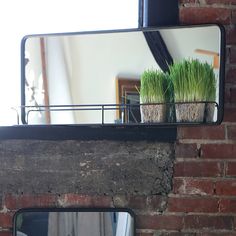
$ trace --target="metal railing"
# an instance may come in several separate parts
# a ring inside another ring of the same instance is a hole
[[[66,105],[54,105],[46,106],[42,105],[36,106],[24,106],[16,107],[12,108],[16,113],[18,124],[20,123],[20,114],[23,114],[25,117],[26,124],[29,124],[29,116],[34,112],[66,112],[71,111],[69,112],[88,111],[99,111],[100,113],[101,122],[98,122],[102,125],[106,124],[105,120],[105,116],[106,112],[111,111],[117,111],[119,115],[113,123],[130,124],[130,123],[135,124],[140,124],[143,122],[139,119],[136,118],[133,111],[140,112],[141,107],[150,106],[161,105],[165,105],[167,112],[167,118],[165,121],[157,122],[151,122],[149,123],[162,124],[174,124],[197,123],[215,123],[217,119],[215,119],[211,122],[209,122],[204,119],[200,122],[180,122],[176,121],[175,112],[175,108],[177,104],[210,104],[214,105],[215,113],[217,118],[219,110],[219,104],[215,102],[207,102],[201,101],[203,102],[188,102],[166,103],[153,103],[131,104],[100,104]],[[132,122],[126,119],[122,118],[122,114],[128,114],[132,116]]]

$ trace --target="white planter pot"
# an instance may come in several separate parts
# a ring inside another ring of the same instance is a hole
[[[156,123],[165,122],[166,120],[166,105],[164,104],[155,104],[151,105],[140,105],[141,118],[141,122],[144,123]]]
[[[216,106],[215,103],[206,103],[205,110],[205,114],[206,122],[213,122],[214,120],[214,114]]]
[[[197,103],[180,103],[175,104],[176,112],[176,121],[179,122],[202,122],[204,121],[205,103],[199,103],[195,102]]]

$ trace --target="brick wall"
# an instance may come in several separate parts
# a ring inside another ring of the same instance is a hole
[[[227,56],[226,73],[225,96],[225,114],[224,121],[221,126],[216,127],[178,128],[178,141],[176,144],[176,160],[174,173],[173,192],[169,195],[167,207],[164,215],[172,216],[175,223],[173,229],[177,230],[181,229],[181,233],[165,234],[168,235],[195,235],[199,236],[228,235],[226,236],[236,235],[236,158],[236,89],[236,4],[236,0],[181,0],[180,5],[180,18],[183,23],[198,23],[217,22],[221,23],[225,26],[227,35]],[[163,232],[159,235],[165,235]]]
[[[217,235],[226,236],[236,235],[236,114],[236,0],[180,0],[180,17],[182,22],[187,23],[198,23],[219,22],[225,24],[227,35],[227,56],[226,75],[225,98],[225,116],[223,124],[217,127],[178,128],[178,140],[175,147],[176,157],[174,170],[173,189],[171,193],[167,196],[149,195],[150,196],[120,195],[111,196],[91,195],[84,195],[72,193],[18,194],[0,193],[0,203],[1,207],[0,214],[0,236],[11,236],[12,216],[15,210],[24,207],[38,207],[55,206],[64,207],[68,206],[105,207],[129,207],[133,209],[137,215],[137,236],[156,236],[160,235],[181,236],[213,236]]]

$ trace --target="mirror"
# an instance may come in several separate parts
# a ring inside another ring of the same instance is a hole
[[[224,63],[224,49],[223,30],[217,25],[204,25],[200,26],[185,26],[172,28],[144,29],[114,31],[92,32],[26,36],[22,41],[22,103],[21,116],[23,124],[105,124],[140,125],[150,123],[161,124],[194,123],[198,124],[207,123],[220,123],[222,118]],[[177,120],[176,103],[173,99],[167,102],[165,118],[161,122],[153,120],[145,122],[142,117],[140,102],[140,79],[144,71],[153,69],[168,71],[170,62],[178,63],[184,60],[197,60],[201,63],[207,63],[213,69],[216,83],[214,99],[199,101],[204,103],[204,117],[200,120],[187,121],[183,119]],[[205,117],[207,102],[213,104],[212,115],[210,121]]]
[[[17,212],[14,217],[14,236],[62,236],[101,236],[135,236],[135,221],[133,212],[127,209],[82,209],[84,208],[76,209],[64,208],[62,209],[22,209]]]

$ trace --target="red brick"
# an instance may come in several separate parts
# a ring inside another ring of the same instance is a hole
[[[229,101],[227,101],[233,105],[236,105],[236,88],[229,88]]]
[[[187,144],[177,143],[175,147],[175,156],[178,158],[194,158],[198,156],[198,152],[197,145],[195,144]]]
[[[128,207],[132,209],[144,209],[150,211],[164,211],[164,210],[166,207],[167,202],[167,198],[162,196],[150,196],[148,197],[144,196],[129,196],[127,200],[127,205],[124,207]]]
[[[236,177],[236,162],[230,162],[226,163],[226,176],[231,177]]]
[[[196,179],[190,178],[192,179],[187,178],[183,178],[179,179],[180,178],[176,178],[174,179],[173,190],[175,194],[199,195],[213,195],[214,193],[214,182],[211,180],[202,180]]]
[[[168,211],[171,212],[181,212],[188,213],[192,212],[207,213],[214,213],[218,212],[218,200],[214,198],[204,198],[200,197],[196,198],[184,198],[186,197],[181,198],[175,197],[170,197],[168,203]]]
[[[236,63],[236,47],[231,47],[230,50],[230,63]]]
[[[224,99],[225,104],[228,103],[232,102],[229,100],[231,100],[230,95],[230,89],[227,85],[225,88]]]
[[[136,236],[154,236],[153,233],[136,233]]]
[[[236,44],[236,27],[233,25],[229,25],[231,26],[226,27],[226,44],[228,45],[232,45]]]
[[[221,126],[213,126],[195,127],[182,127],[178,128],[178,138],[181,139],[214,139],[218,140],[226,138],[225,137],[225,128],[222,124]]]
[[[12,214],[8,213],[0,213],[0,228],[3,227],[3,228],[12,227]]]
[[[136,236],[154,236],[154,234],[152,233],[136,233]]]
[[[137,196],[131,195],[133,196],[118,195],[120,196],[114,196],[113,199],[113,203],[115,207],[127,207],[136,210],[142,210],[144,209],[148,211],[157,211],[161,212],[165,210],[167,202],[167,196],[154,195],[150,196]]]
[[[16,209],[30,207],[52,207],[56,205],[56,196],[52,195],[48,195],[46,194],[44,195],[34,195],[36,196],[30,195],[6,195],[4,199],[4,205],[9,209]]]
[[[197,0],[179,0],[179,3],[183,4],[190,3],[196,3]]]
[[[203,162],[179,162],[175,164],[174,169],[174,176],[177,177],[218,177],[222,175],[223,171],[223,164],[219,162],[207,162],[201,161]]]
[[[200,2],[200,5],[209,4],[209,5],[213,4],[217,5],[216,4],[226,5],[227,8],[227,5],[232,5],[236,4],[236,0],[206,0],[202,1],[198,0],[179,0],[179,3],[182,4],[187,4],[191,3],[190,4],[194,3],[198,5],[199,5]],[[206,6],[209,7],[211,6]],[[194,7],[193,5],[192,7]]]
[[[231,88],[230,91],[230,102],[236,104],[236,88]]]
[[[226,47],[226,52],[225,50],[226,55],[225,53],[226,59],[225,57],[226,63],[227,65],[231,63],[229,63],[230,59],[230,47]]]
[[[184,220],[185,224],[185,229],[199,229],[203,231],[204,230],[232,230],[233,228],[233,226],[234,220],[232,216],[216,216],[196,215],[188,215],[190,216],[185,216]]]
[[[236,0],[206,0],[204,1],[208,4],[236,4]]]
[[[189,233],[179,232],[175,232],[171,231],[173,232],[167,231],[156,231],[154,235],[155,236],[196,236],[196,235],[195,233],[191,233],[187,232]]]
[[[74,194],[63,194],[59,199],[59,204],[64,207],[72,206],[83,207],[111,207],[112,205],[112,198],[108,196],[97,196]]]
[[[234,199],[221,199],[219,202],[219,212],[224,213],[236,213],[236,200]]]
[[[216,190],[216,194],[219,195],[236,196],[236,179],[234,180],[225,180],[217,181],[215,186]]]
[[[138,215],[137,218],[137,228],[140,229],[149,229],[156,230],[160,229],[165,230],[179,230],[183,228],[183,218],[182,216],[166,215],[156,215],[152,216],[150,215],[146,216]]]
[[[230,9],[219,8],[203,7],[183,7],[181,8],[180,9],[180,21],[183,23],[193,24],[202,23],[216,23],[216,22],[224,24],[229,24],[230,22],[231,13]]]
[[[233,159],[235,158],[236,160],[236,145],[234,144],[204,144],[202,145],[201,146],[201,157],[209,159]]]
[[[227,70],[226,77],[226,81],[227,83],[231,83],[236,84],[236,67],[231,67]],[[236,31],[235,34],[236,36]]]
[[[227,127],[228,138],[232,140],[236,140],[236,125],[231,125]]]
[[[224,122],[236,122],[236,108],[225,108],[224,111]]]
[[[232,15],[231,22],[232,24],[236,24],[236,10],[232,10]],[[236,1],[235,0],[235,2],[236,2]]]
[[[0,236],[12,236],[12,233],[11,232],[7,232],[3,231],[5,232],[0,232]]]
[[[236,236],[236,233],[230,233],[226,232],[228,233],[222,233],[222,231],[219,235],[219,233],[198,233],[195,235],[193,236]]]
[[[194,233],[190,233],[176,232],[167,232],[160,235],[163,236],[196,236],[196,234]]]

